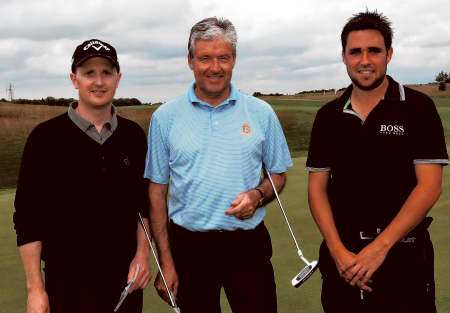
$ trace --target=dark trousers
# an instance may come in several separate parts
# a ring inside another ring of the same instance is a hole
[[[323,280],[321,298],[324,312],[331,313],[435,313],[434,255],[433,248],[427,231],[417,242],[408,244],[400,243],[393,247],[387,256],[384,262],[372,277],[373,282],[372,287],[374,291],[361,293],[359,288],[350,286],[339,276],[334,263],[329,254],[326,245],[322,243],[319,262]]]
[[[127,272],[118,279],[111,279],[111,277],[104,277],[93,275],[84,279],[80,279],[83,275],[77,275],[76,271],[67,269],[66,271],[54,270],[50,267],[46,266],[45,273],[45,286],[49,299],[51,313],[112,313],[119,300],[122,291],[126,284],[127,276]],[[137,290],[128,295],[117,312],[120,313],[142,313],[143,294],[142,290]],[[117,272],[109,272],[113,274],[117,276]]]
[[[272,248],[269,234],[263,222],[253,230],[245,231],[241,230],[221,232],[192,232],[172,223],[169,228],[171,249],[179,279],[179,285],[177,299],[182,313],[220,313],[220,292],[223,287],[233,313],[277,313],[276,290],[273,268],[270,259],[272,255]]]

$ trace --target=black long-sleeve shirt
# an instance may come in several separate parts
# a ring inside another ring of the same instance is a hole
[[[148,217],[148,207],[146,182],[143,178],[146,150],[146,138],[142,129],[134,122],[118,117],[118,127],[105,143],[100,144],[93,140],[74,124],[66,113],[38,125],[32,132],[25,146],[16,194],[14,220],[18,246],[35,241],[41,241],[43,246],[42,256],[48,266],[61,269],[74,264],[76,273],[87,273],[88,269],[101,268],[106,272],[117,264],[127,268],[136,251],[137,214],[139,210],[144,217]]]

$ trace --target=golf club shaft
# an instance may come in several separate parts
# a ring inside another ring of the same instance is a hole
[[[302,258],[303,255],[292,229],[284,209],[274,183],[271,177],[271,175],[268,169],[266,167],[265,169],[266,173],[271,185],[275,195],[280,208],[282,212],[287,225],[289,229],[291,235],[293,239],[299,255]],[[307,264],[310,262],[306,262]]]
[[[154,257],[159,271],[164,284],[168,294],[172,307],[177,307],[171,291],[168,286],[164,276],[163,272],[159,263],[158,255],[157,254],[152,244],[150,236],[141,214],[138,211],[140,222],[143,228],[149,244]]]

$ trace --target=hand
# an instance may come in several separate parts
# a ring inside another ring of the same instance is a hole
[[[141,252],[136,254],[129,267],[128,279],[127,282],[130,282],[133,278],[137,269],[137,265],[139,264],[140,269],[135,281],[131,286],[129,290],[129,294],[130,293],[137,289],[142,289],[146,288],[151,278],[150,264],[150,260],[149,251],[144,251],[146,252]]]
[[[163,270],[165,279],[169,289],[170,289],[174,297],[176,298],[179,283],[177,274],[175,269],[174,266],[170,266],[164,269]],[[173,305],[171,304],[170,299],[162,279],[161,273],[158,273],[155,280],[154,284],[155,288],[157,291],[159,296],[166,302],[170,305]]]
[[[30,291],[28,292],[27,305],[27,313],[49,313],[50,311],[48,296],[45,290],[43,289],[35,289],[37,290]]]
[[[352,285],[358,285],[356,286],[366,285],[370,280],[373,274],[380,266],[384,261],[387,254],[387,250],[385,249],[375,241],[368,245],[357,254],[355,258],[356,262],[354,266],[350,270],[352,278],[349,282]]]
[[[348,276],[351,274],[347,271],[351,268],[356,264],[355,256],[356,255],[345,248],[341,248],[341,249],[331,252],[331,254],[333,258],[340,276],[345,279],[349,280],[354,277],[352,277]]]
[[[253,216],[257,208],[258,203],[260,195],[258,191],[254,190],[250,190],[250,191],[239,193],[232,203],[229,209],[224,213],[228,215],[233,215],[237,218],[242,220],[247,219]]]
[[[357,263],[356,255],[350,251],[345,248],[342,248],[332,253],[332,256],[334,260],[340,276],[348,283],[353,286],[356,284],[359,288],[369,292],[373,290],[366,284],[370,282],[369,280],[364,282],[360,281],[355,282],[354,284],[351,284],[352,279],[354,279],[355,273],[353,269]]]

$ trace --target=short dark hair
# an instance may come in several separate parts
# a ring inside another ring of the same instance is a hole
[[[393,35],[393,31],[391,27],[391,23],[386,16],[381,13],[379,13],[375,10],[374,12],[367,11],[356,14],[351,17],[347,22],[343,28],[341,35],[342,50],[345,51],[346,46],[349,33],[353,31],[366,30],[376,30],[380,32],[384,39],[385,46],[387,50],[391,48]]]

